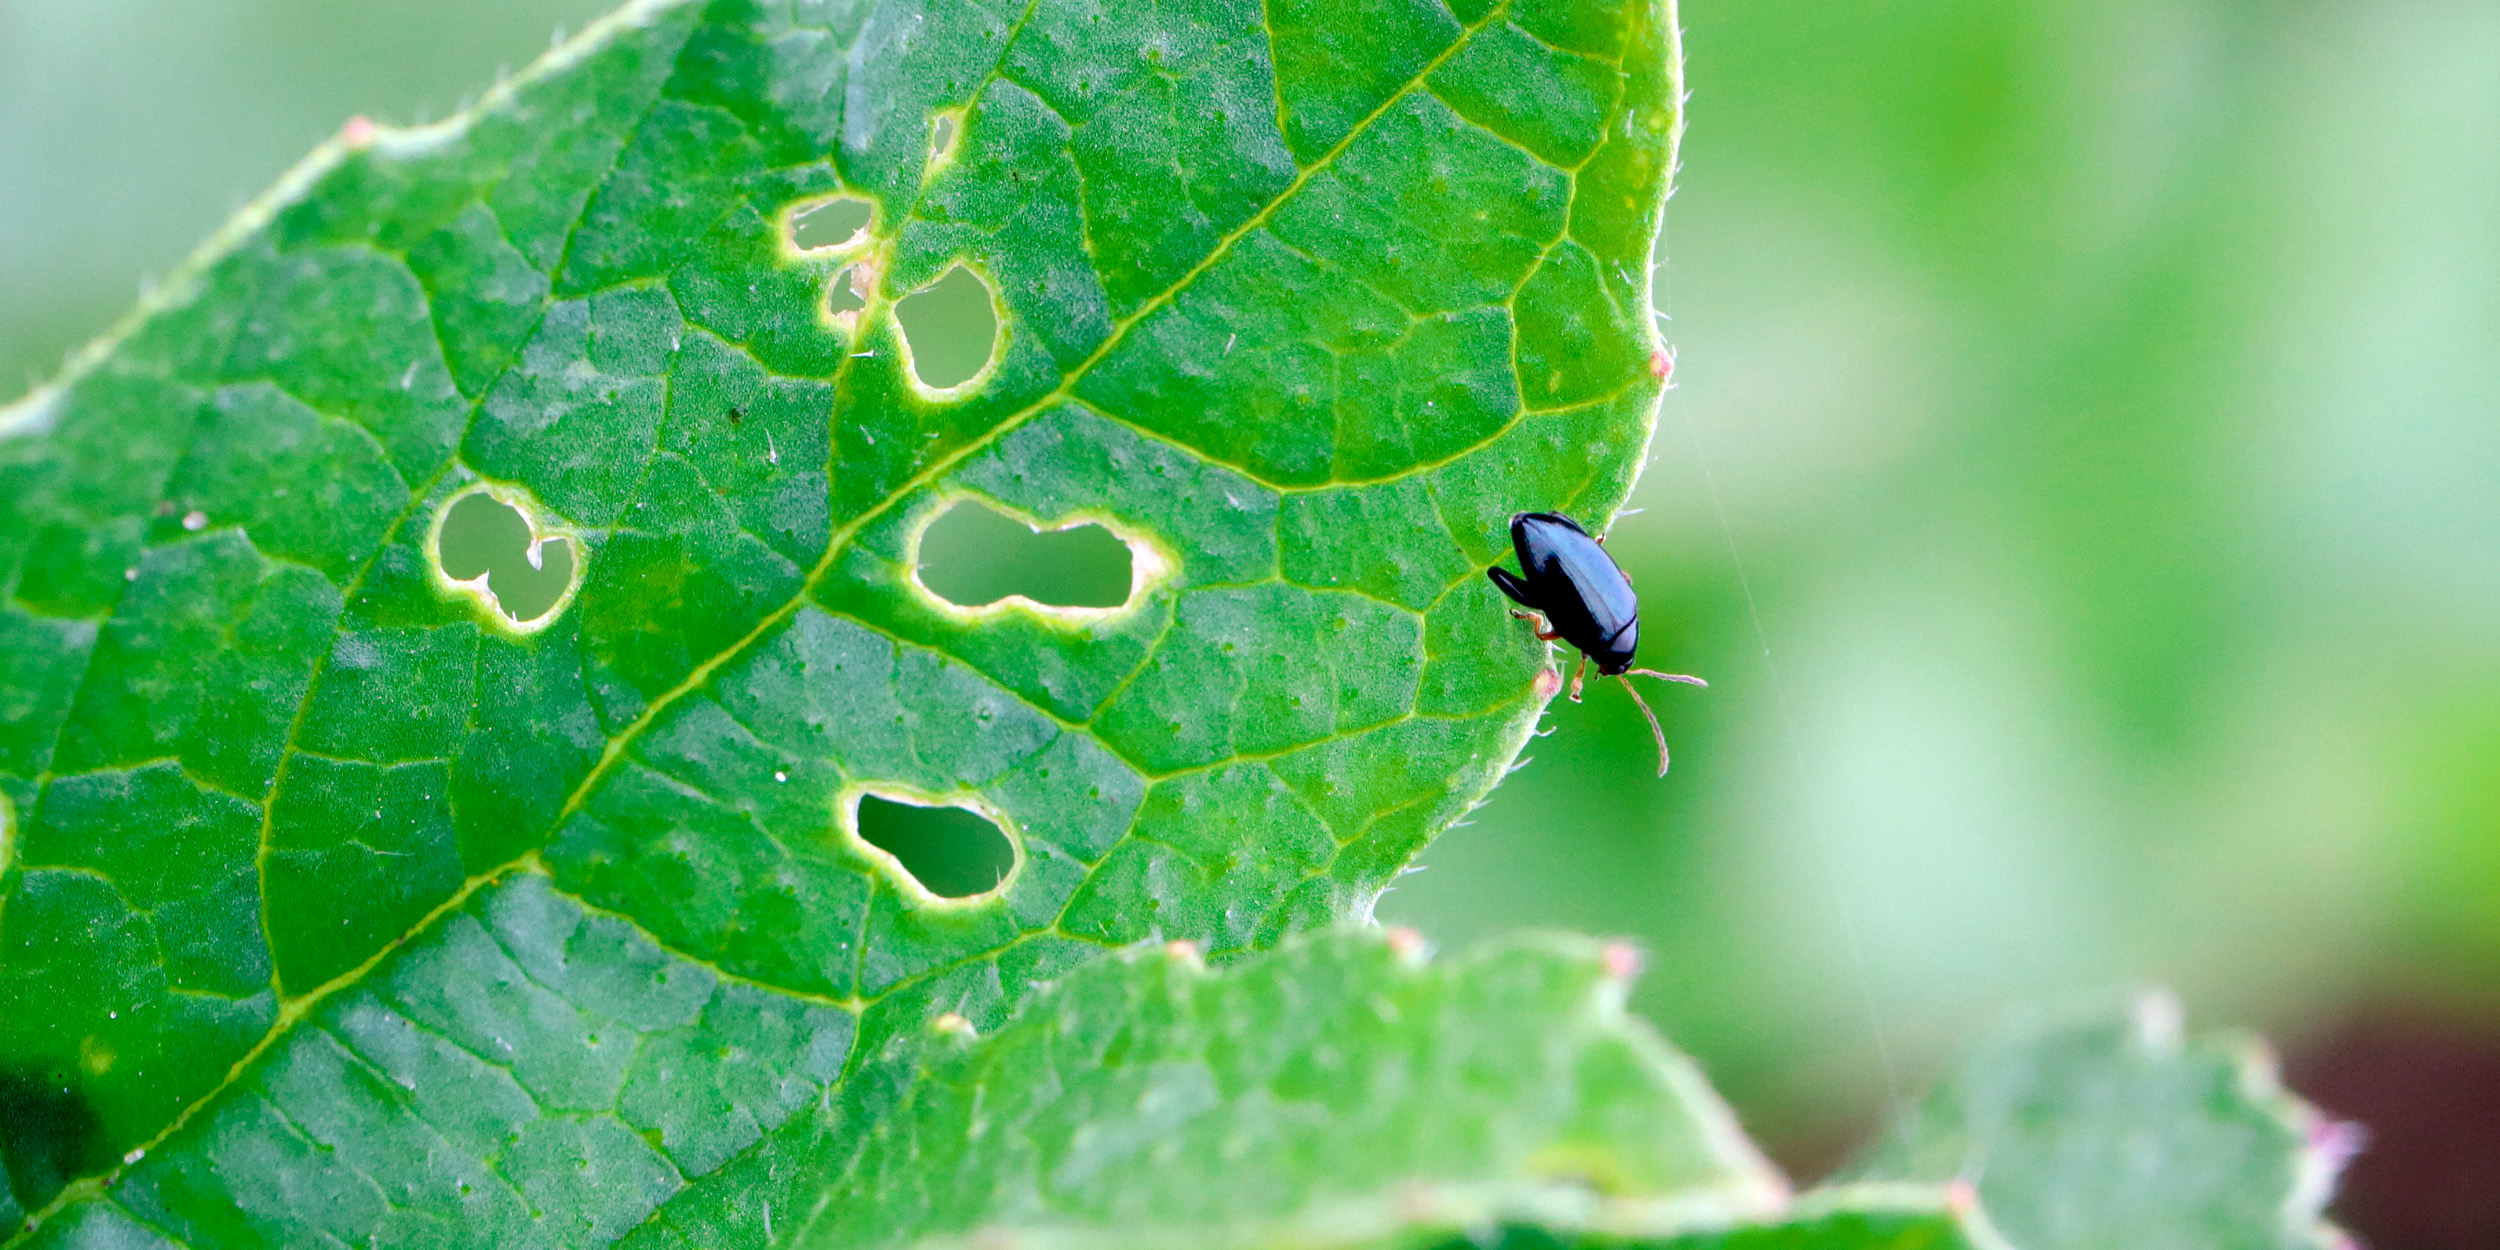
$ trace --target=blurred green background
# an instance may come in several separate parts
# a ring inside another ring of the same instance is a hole
[[[1656,782],[1645,729],[1611,683],[1557,712],[1527,767],[1380,907],[1446,943],[1529,924],[1637,935],[1653,954],[1639,1005],[1702,1060],[1754,1129],[1808,1177],[1935,1071],[1955,1041],[2014,1004],[2157,981],[2180,989],[2195,1020],[2257,1026],[2286,1049],[2294,1082],[2376,1132],[2343,1213],[2380,1246],[2500,1245],[2500,5],[2462,0],[2105,0],[1687,0],[1690,126],[1659,292],[1680,357],[1648,473],[1614,546],[1645,594],[1645,663],[1709,676],[1711,690],[1654,689],[1678,764]],[[596,0],[0,0],[0,378],[35,380],[351,113],[404,122],[438,116],[607,6]]]

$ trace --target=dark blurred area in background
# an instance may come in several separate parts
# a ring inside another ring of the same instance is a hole
[[[2344,1018],[2313,1034],[2286,1067],[2285,1078],[2308,1096],[2369,1128],[2369,1147],[2349,1166],[2338,1214],[2382,1250],[2416,1247],[2489,1247],[2500,1243],[2500,1019],[2487,1009],[2469,1015],[2440,1009],[2421,1000],[2357,1002]]]
[[[1680,355],[1648,475],[1612,546],[1645,595],[1644,662],[1714,681],[1657,695],[1677,765],[1654,781],[1647,732],[1618,690],[1558,708],[1529,765],[1380,908],[1450,944],[1524,925],[1637,935],[1653,954],[1638,1006],[1702,1061],[1748,1122],[1807,1180],[1844,1155],[1892,1099],[1915,1094],[1959,1040],[2011,1005],[2155,981],[2177,987],[2196,1022],[2259,1028],[2283,1050],[2292,1084],[2372,1133],[2339,1213],[2378,1250],[2500,1246],[2500,260],[2500,6],[2466,0],[2293,1],[1687,0],[1691,104],[1682,188],[1670,206],[1659,297]],[[40,377],[319,139],[359,112],[397,123],[439,117],[606,6],[587,0],[0,0],[0,391]]]

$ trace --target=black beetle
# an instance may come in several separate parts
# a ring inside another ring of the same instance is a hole
[[[1629,578],[1602,548],[1603,539],[1591,536],[1570,518],[1557,513],[1521,512],[1511,517],[1510,530],[1523,577],[1495,564],[1487,570],[1489,577],[1506,596],[1530,611],[1511,614],[1521,619],[1545,618],[1537,639],[1566,641],[1583,654],[1570,686],[1570,698],[1580,701],[1587,665],[1594,659],[1602,676],[1618,676],[1651,727],[1658,746],[1662,778],[1669,768],[1668,750],[1658,720],[1628,681],[1634,674],[1704,687],[1708,683],[1697,677],[1632,668],[1639,633],[1638,602]]]

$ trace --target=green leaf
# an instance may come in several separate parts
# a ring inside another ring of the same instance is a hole
[[[989,1038],[957,1040],[871,1139],[792,1245],[1261,1246],[1344,1244],[1531,1216],[1649,1226],[1716,1225],[1781,1209],[1786,1186],[1749,1145],[1695,1068],[1622,1010],[1630,950],[1561,938],[1516,940],[1427,964],[1414,943],[1366,931],[1304,941],[1209,974],[1192,951],[1148,948],[1077,972]],[[708,1244],[704,1229],[685,1229],[683,1244]]]
[[[1832,1195],[1811,1195],[1799,1201],[1797,1212],[1788,1220],[1686,1236],[1612,1243],[1627,1250],[1644,1244],[1666,1250],[2012,1250],[1974,1209],[1948,1195],[1932,1191],[1895,1191],[1876,1186]],[[1591,1250],[1607,1245],[1605,1241],[1583,1238],[1576,1244]],[[1533,1242],[1518,1249],[1531,1250]]]
[[[189,1242],[417,1239],[474,1227],[514,1243],[602,1241],[644,1224],[699,1180],[856,1137],[908,1083],[909,1039],[946,1011],[993,1028],[1037,982],[1138,939],[1191,939],[1220,960],[1353,915],[1502,773],[1549,695],[1542,655],[1481,576],[1518,507],[1610,517],[1639,467],[1657,394],[1646,274],[1677,121],[1672,11],[1657,0],[1307,2],[669,0],[632,5],[451,122],[410,132],[354,124],[246,212],[61,379],[0,414],[0,795],[13,831],[0,872],[0,1223],[135,1220]],[[911,576],[921,530],[960,498],[1043,524],[1099,520],[1135,552],[1133,603],[1093,614],[943,605]],[[980,812],[1013,844],[999,890],[945,901],[851,827],[851,804],[865,793]],[[924,386],[894,310],[970,275],[990,297],[968,382]],[[796,215],[834,200],[869,206],[858,243],[798,246]]]
[[[2358,1143],[2352,1128],[2328,1120],[2280,1087],[2271,1057],[2255,1039],[2230,1035],[2185,1041],[2176,1003],[2150,994],[2127,1010],[2038,1017],[2017,1023],[1979,1045],[1921,1104],[1903,1113],[1851,1176],[1974,1185],[1991,1220],[2023,1250],[2151,1250],[2228,1247],[2334,1250],[2352,1243],[2322,1218],[2337,1171]]]
[[[987,1038],[949,1020],[933,1031],[926,1075],[845,1164],[806,1173],[843,1179],[809,1205],[794,1246],[1139,1250],[1155,1247],[1406,1247],[1415,1250],[2007,1250],[1961,1187],[1868,1184],[1820,1192],[1792,1204],[1785,1183],[1748,1143],[1692,1063],[1622,1009],[1634,960],[1628,947],[1553,936],[1513,938],[1430,964],[1412,933],[1343,932],[1297,942],[1209,974],[1191,948],[1135,949],[1072,974]],[[700,1224],[667,1228],[649,1244],[715,1245],[718,1230]]]
[[[2007,1244],[1968,1203],[1933,1187],[1866,1185],[1818,1192],[1801,1198],[1783,1218],[1774,1221],[1738,1224],[1697,1232],[1643,1234],[1511,1225],[1489,1238],[1479,1234],[1396,1244],[1431,1250],[2010,1250]]]

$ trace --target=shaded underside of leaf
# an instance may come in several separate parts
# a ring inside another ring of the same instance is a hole
[[[1649,0],[1460,0],[1456,3],[651,0],[621,12],[455,121],[408,133],[351,125],[57,381],[0,419],[0,1051],[0,1227],[53,1207],[47,1235],[116,1221],[194,1244],[410,1241],[475,1227],[513,1246],[610,1240],[712,1176],[746,1177],[855,1135],[908,1087],[908,1040],[945,1012],[992,1028],[1035,983],[1138,939],[1193,939],[1218,960],[1351,915],[1501,774],[1543,705],[1542,656],[1480,576],[1516,508],[1610,516],[1636,475],[1657,396],[1646,273],[1677,122],[1672,10]],[[1086,620],[949,610],[911,576],[921,528],[965,496],[1038,520],[1108,517],[1159,558],[1130,604]],[[866,791],[986,812],[1014,845],[1000,890],[940,902],[845,823]],[[453,504],[484,491],[574,572],[543,617],[509,618],[489,576],[444,571],[436,532]],[[999,319],[990,359],[968,384],[936,391],[918,382],[893,307],[960,267],[984,283]],[[792,215],[835,196],[875,206],[856,244],[799,249]],[[865,306],[826,310],[837,277]]]
[[[1868,1154],[1845,1173],[1861,1180],[1959,1182],[1974,1188],[1994,1225],[2024,1250],[2247,1248],[2251,1250],[2336,1250],[2352,1243],[2322,1217],[2338,1171],[2358,1140],[2352,1127],[2330,1121],[2281,1087],[2270,1055],[2254,1039],[2228,1035],[2188,1041],[2174,1001],[2149,994],[2126,1009],[2092,1009],[2026,1018],[1984,1041],[1921,1103],[1903,1113]]]

